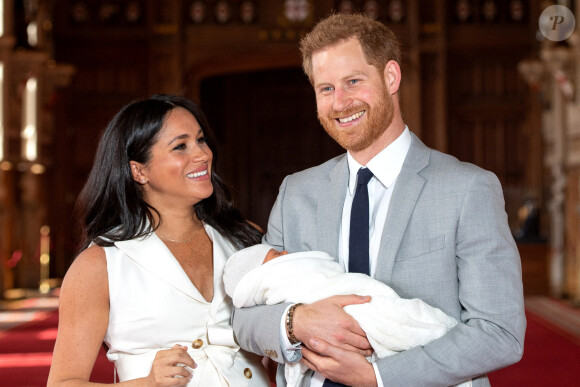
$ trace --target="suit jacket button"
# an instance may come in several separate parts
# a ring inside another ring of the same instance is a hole
[[[251,379],[252,377],[252,372],[250,368],[245,368],[244,371],[244,375],[247,379]]]
[[[202,347],[203,345],[203,341],[200,339],[195,339],[197,340],[193,341],[192,346],[194,349],[198,349]]]

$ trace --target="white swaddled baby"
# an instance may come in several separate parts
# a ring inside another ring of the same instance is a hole
[[[354,294],[373,297],[369,303],[344,306],[344,310],[356,320],[364,331],[377,356],[381,358],[427,343],[440,337],[458,323],[440,310],[431,306],[419,299],[402,299],[390,287],[364,274],[356,273],[346,273],[341,265],[325,252],[313,251],[288,254],[278,252],[268,245],[260,244],[239,251],[231,256],[225,266],[224,275],[225,290],[237,308],[284,302],[300,303],[310,303],[336,295],[345,295]],[[288,386],[299,386],[306,369],[301,369],[299,363],[286,363],[285,374]]]

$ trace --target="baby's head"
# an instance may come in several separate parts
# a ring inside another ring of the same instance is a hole
[[[271,248],[266,255],[264,259],[263,263],[265,263],[275,258],[288,254],[289,253],[285,250],[283,251],[279,251],[273,248]]]
[[[242,249],[233,254],[226,264],[223,277],[226,293],[233,298],[236,285],[248,272],[277,257],[288,254],[288,251],[279,251],[266,244],[259,244]]]

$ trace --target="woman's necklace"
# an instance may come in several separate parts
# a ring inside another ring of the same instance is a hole
[[[161,239],[172,242],[177,243],[186,244],[190,242],[192,240],[193,234],[191,234],[189,238],[185,240],[177,240],[168,238],[158,233],[157,234]]]
[[[191,231],[189,238],[184,240],[178,240],[169,238],[164,236],[157,232],[157,235],[162,239],[166,241],[183,244],[188,244],[192,239],[196,232],[203,228],[203,223],[200,222],[200,227],[195,229]]]

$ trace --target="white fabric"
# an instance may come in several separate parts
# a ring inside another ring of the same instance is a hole
[[[228,271],[224,271],[224,283],[226,292],[228,295],[233,294],[235,289],[234,287],[247,272],[256,267],[261,265],[268,252],[273,248],[266,244],[256,244],[256,245],[243,249],[235,253],[236,255],[236,259],[232,261],[227,261],[230,268]],[[235,278],[230,278],[231,276],[235,276]]]
[[[109,324],[105,340],[109,349],[107,355],[110,361],[114,361],[121,382],[148,376],[157,351],[170,348],[177,344],[187,346],[189,353],[197,364],[197,368],[193,370],[193,378],[187,386],[270,386],[259,357],[241,351],[235,341],[230,323],[232,308],[231,299],[226,296],[222,281],[223,269],[226,259],[237,250],[215,230],[206,225],[206,231],[213,242],[214,296],[212,302],[207,302],[189,279],[178,262],[160,239],[154,234],[140,239],[118,242],[114,246],[105,248],[109,281],[110,307]],[[191,344],[198,339],[203,341],[203,347],[196,349]],[[246,368],[252,370],[252,378],[248,379],[243,375]]]
[[[228,283],[226,287],[235,289],[231,295],[235,306],[239,308],[263,304],[274,304],[282,302],[296,302],[311,303],[335,295],[355,294],[373,296],[370,303],[346,306],[344,310],[356,319],[363,330],[378,357],[385,357],[416,346],[425,344],[440,337],[458,323],[440,310],[418,299],[402,299],[388,286],[363,274],[355,273],[345,273],[341,265],[323,251],[291,253],[270,261],[247,272],[237,283]],[[287,363],[285,369],[288,386],[299,386],[303,375],[298,363]],[[234,254],[226,263],[224,280],[228,282],[237,276],[227,273],[237,267],[236,260],[245,257],[241,254]]]

